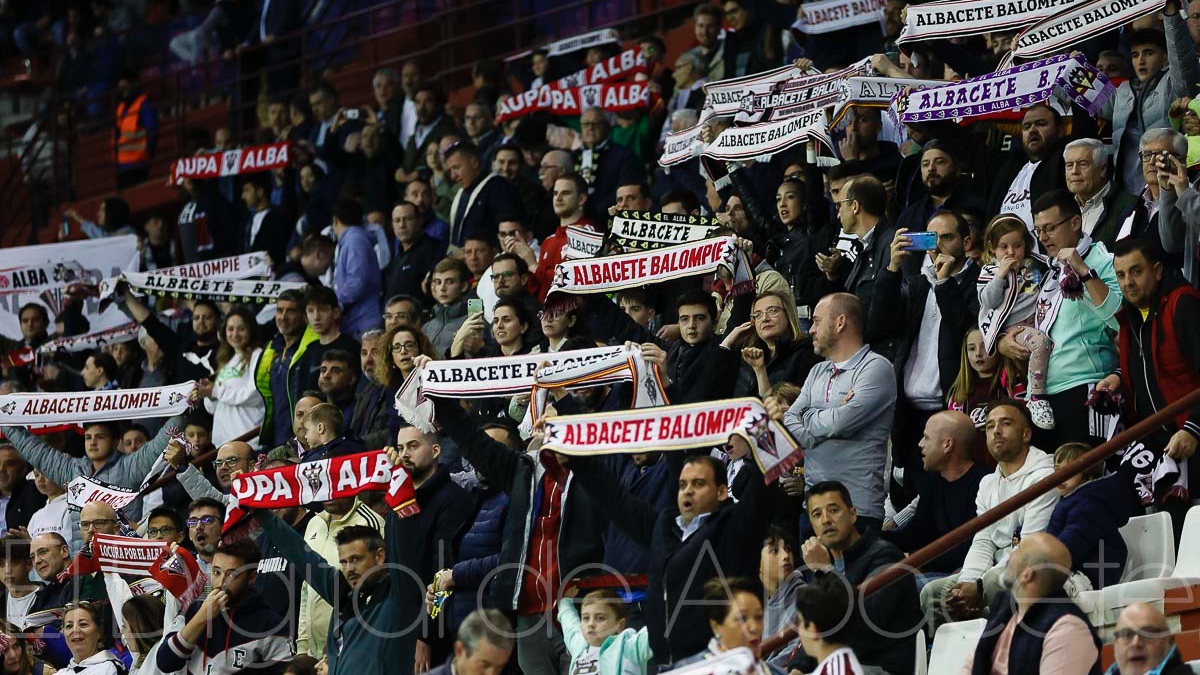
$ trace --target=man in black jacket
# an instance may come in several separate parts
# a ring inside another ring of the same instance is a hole
[[[910,231],[923,231],[926,225],[937,212],[944,210],[960,212],[967,209],[981,211],[984,205],[974,197],[969,186],[960,179],[959,159],[947,144],[934,138],[922,147],[920,162],[921,180],[926,196],[907,207],[897,216],[896,229],[906,229]],[[906,275],[916,273],[919,267],[905,268]],[[910,264],[919,262],[918,257],[914,256],[909,259]]]
[[[405,295],[417,297],[427,297],[421,286],[423,281],[432,274],[433,269],[444,256],[446,245],[424,232],[418,205],[407,201],[399,201],[391,208],[392,227],[396,240],[392,258],[383,272],[383,297],[388,298],[398,295]]]
[[[32,514],[45,505],[46,499],[26,477],[30,469],[15,448],[9,445],[0,446],[0,499],[4,499],[3,521],[0,525],[0,530],[9,531],[27,527]]]
[[[1062,150],[1064,139],[1064,125],[1060,112],[1045,104],[1037,104],[1027,109],[1022,119],[1021,150],[1011,149],[1004,157],[994,179],[989,196],[987,214],[1012,213],[1018,216],[1031,228],[1033,224],[1031,206],[1041,195],[1052,190],[1067,188]]]
[[[842,571],[849,583],[857,586],[884,569],[902,560],[903,554],[893,545],[883,540],[876,530],[869,528],[861,535],[855,527],[857,514],[846,487],[837,481],[825,481],[812,486],[806,494],[808,514],[816,534],[802,544],[800,553],[807,569],[805,573],[811,582],[813,570],[836,567]],[[881,668],[892,675],[910,675],[913,671],[914,635],[922,621],[916,587],[908,580],[886,586],[861,602],[865,622],[847,641],[863,664]],[[787,668],[810,672],[817,665],[808,656],[788,662]]]
[[[493,602],[499,609],[517,612],[517,632],[523,637],[518,645],[518,662],[525,675],[546,675],[567,671],[568,654],[560,632],[552,616],[565,582],[581,574],[592,573],[604,556],[603,533],[608,525],[604,510],[598,505],[609,497],[594,499],[574,486],[579,476],[563,467],[551,452],[517,453],[488,436],[469,418],[455,399],[434,398],[436,419],[458,447],[463,456],[490,485],[502,486],[510,495],[509,513],[496,574],[490,585]]]
[[[770,520],[770,506],[757,464],[748,461],[741,471],[750,473],[745,490],[735,505],[730,498],[725,467],[707,453],[684,458],[678,477],[677,509],[662,509],[631,496],[599,459],[575,457],[570,461],[580,486],[598,501],[603,500],[610,517],[628,536],[649,550],[651,561],[645,611],[650,643],[656,664],[665,665],[700,652],[705,648],[712,634],[702,614],[694,609],[701,602],[704,580],[719,576],[757,576],[761,544]],[[669,461],[680,462],[679,453],[671,453]]]
[[[218,329],[221,322],[221,314],[216,304],[208,300],[198,300],[193,303],[190,338],[181,331],[177,332],[169,327],[137,297],[127,291],[124,295],[124,304],[128,313],[147,333],[157,344],[162,351],[174,359],[170,380],[171,384],[210,378],[216,373],[216,352],[219,344]]]
[[[965,255],[970,243],[970,227],[956,212],[943,210],[935,213],[925,229],[937,235],[937,248],[924,255],[907,249],[913,242],[904,229],[898,230],[891,243],[889,264],[878,276],[868,318],[868,338],[872,341],[891,339],[898,340],[893,358],[898,384],[896,429],[893,435],[893,465],[905,469],[905,486],[912,488],[912,473],[919,470],[916,446],[926,422],[932,415],[946,407],[946,397],[959,371],[962,337],[980,313],[976,284],[980,268]],[[914,259],[920,265],[918,274],[902,277],[902,272]],[[894,494],[894,504],[903,495]]]
[[[476,146],[469,142],[460,142],[451,146],[445,153],[444,162],[451,179],[459,186],[450,206],[450,246],[463,246],[468,235],[481,234],[495,237],[498,231],[499,217],[503,214],[523,212],[517,191],[508,180],[497,174],[484,171],[482,154]]]
[[[281,209],[273,208],[270,202],[271,186],[271,172],[248,174],[244,179],[241,195],[242,200],[250,213],[242,227],[242,235],[237,252],[242,253],[264,251],[269,255],[273,266],[279,266],[287,260],[287,246],[292,230]]]

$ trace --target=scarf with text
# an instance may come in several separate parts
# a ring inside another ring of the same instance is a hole
[[[171,172],[172,182],[178,184],[183,178],[198,179],[207,179],[266,171],[287,167],[289,160],[289,143],[285,142],[268,144],[217,152],[194,155],[180,158],[174,161]]]
[[[208,582],[208,576],[201,568],[194,554],[182,547],[178,547],[172,552],[168,547],[161,551],[160,555],[150,566],[149,575],[179,600],[181,607],[187,607],[195,600],[199,598]]]
[[[632,345],[606,349],[607,353],[595,359],[566,361],[545,367],[537,372],[530,396],[529,407],[520,427],[523,439],[531,437],[534,426],[542,417],[547,404],[550,389],[559,388],[573,389],[599,386],[617,379],[634,383],[632,407],[636,409],[670,404],[658,368],[646,361],[639,346]]]
[[[709,236],[713,230],[721,225],[715,218],[685,214],[673,214],[622,210],[616,213],[605,236],[604,251],[610,254],[616,254],[657,249],[663,247],[699,241]]]
[[[90,277],[88,272],[77,262],[71,261],[24,266],[0,270],[0,295],[30,293],[42,290],[62,288],[72,283],[95,283],[96,279]]]
[[[669,167],[682,163],[700,155],[704,148],[703,137],[703,124],[698,124],[690,128],[677,132],[668,133],[664,142],[664,151],[657,161],[660,167]]]
[[[114,535],[94,534],[92,541],[92,553],[97,567],[95,571],[107,573],[127,574],[142,577],[150,576],[153,565],[168,548],[168,543],[164,541],[149,540],[138,537],[126,537]]]
[[[545,47],[550,57],[566,54],[580,50],[608,44],[620,44],[620,35],[616,29],[600,29],[572,37],[562,39],[552,42]]]
[[[828,33],[871,24],[882,24],[885,0],[819,0],[815,2],[801,3],[798,8],[798,17],[791,27],[793,34],[804,34],[811,35]]]
[[[701,87],[705,93],[705,100],[700,115],[700,122],[702,123],[713,117],[727,117],[735,115],[742,106],[742,101],[750,95],[750,91],[753,87],[797,78],[807,74],[818,74],[819,71],[802,71],[789,64],[781,67],[755,74],[706,83]]]
[[[1034,58],[1063,51],[1092,37],[1110,31],[1163,8],[1166,0],[1091,0],[1084,2],[1074,2],[1058,13],[1045,18],[1026,28],[1017,35],[1012,56],[1016,58]]]
[[[227,532],[246,516],[245,508],[275,509],[304,505],[351,497],[368,490],[386,491],[385,501],[402,518],[419,512],[411,477],[401,465],[392,466],[384,450],[371,451],[241,474],[233,480],[230,493],[236,504],[232,504],[226,517],[224,528]]]
[[[267,276],[271,272],[269,258],[265,252],[250,253],[164,268],[156,269],[154,274],[196,278],[245,279],[258,276]]]
[[[70,353],[98,349],[108,345],[126,342],[137,339],[139,326],[135,322],[119,326],[83,334],[60,338],[45,343],[36,350],[40,354],[50,354],[60,352],[66,352]]]
[[[547,86],[524,92],[501,101],[497,114],[497,123],[502,123],[509,120],[542,111],[561,116],[578,116],[587,108],[599,108],[607,112],[619,113],[650,107],[653,98],[649,82],[628,82],[620,83],[598,84],[558,89]]]
[[[570,415],[545,418],[543,448],[568,455],[585,456],[644,452],[648,447],[658,451],[724,446],[736,436],[747,444],[767,483],[772,482],[803,460],[804,452],[779,422],[771,419],[760,401],[754,398],[739,398],[682,405],[655,407],[587,415]]]
[[[904,89],[895,95],[890,111],[896,121],[907,123],[940,120],[956,120],[995,112],[1022,108],[1046,101],[1053,96],[1068,98],[1094,116],[1100,112],[1115,90],[1106,76],[1084,60],[1082,55],[1059,55],[962,81],[914,91]]]
[[[555,366],[572,363],[587,364],[610,358],[615,354],[629,355],[622,345],[569,351],[473,359],[432,361],[410,374],[396,395],[395,407],[406,422],[426,432],[434,432],[434,406],[429,397],[482,398],[528,394],[537,383],[536,374],[541,365]],[[596,379],[588,386],[631,380],[631,372],[627,370]]]
[[[769,156],[808,141],[818,141],[832,152],[833,143],[828,133],[827,114],[825,108],[817,108],[801,114],[775,121],[725,129],[703,150],[703,156],[726,161],[754,159]]]
[[[302,290],[307,288],[307,283],[301,282],[263,281],[232,279],[196,278],[158,273],[125,272],[118,276],[106,279],[100,283],[100,298],[104,301],[114,297],[119,282],[125,282],[131,290],[141,294],[198,300],[205,299],[217,302],[254,303],[267,303],[276,300],[281,293],[288,290]]]
[[[753,292],[754,286],[752,272],[743,252],[738,248],[736,236],[724,236],[648,251],[640,251],[585,260],[564,261],[556,267],[549,293],[608,293],[668,280],[717,272],[722,269],[734,279],[735,293]]]
[[[924,80],[871,76],[853,76],[845,79],[840,83],[841,93],[830,123],[831,128],[836,127],[851,107],[870,107],[884,109],[888,108],[892,100],[904,88],[915,90],[946,84],[945,80]]]
[[[195,381],[189,381],[181,384],[146,388],[105,390],[81,392],[19,393],[0,395],[0,426],[11,425],[48,424],[67,421],[78,423],[175,416],[189,409],[189,398],[196,385]]]
[[[139,494],[137,491],[110,484],[92,477],[84,476],[78,476],[70,481],[67,486],[68,508],[72,511],[79,511],[86,505],[93,502],[101,502],[109,505],[118,512],[137,498]]]
[[[664,672],[663,675],[758,675],[764,672],[764,666],[758,662],[752,651],[744,646],[734,649],[716,653],[701,661]]]
[[[998,32],[1027,26],[1058,13],[1081,0],[949,0],[945,1],[911,5],[906,8],[905,22],[896,43],[900,44],[929,39],[968,36],[991,32]]]
[[[594,257],[600,252],[604,239],[604,235],[589,229],[571,226],[566,228],[567,244],[562,251],[563,258],[569,260]]]
[[[735,117],[735,123],[745,125],[776,121],[797,116],[809,111],[835,103],[841,99],[842,93],[841,81],[850,76],[867,74],[870,68],[869,59],[864,59],[837,72],[803,76],[783,81],[755,85],[750,88],[749,96],[744,98]]]
[[[546,86],[556,89],[564,89],[588,85],[608,83],[626,78],[647,71],[647,61],[640,48],[636,47],[624,51],[596,64],[561,78]]]

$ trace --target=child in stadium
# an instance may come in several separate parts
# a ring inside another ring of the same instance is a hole
[[[568,675],[594,675],[602,673],[606,675],[645,675],[652,658],[647,629],[634,630],[625,627],[628,614],[627,606],[616,593],[607,589],[593,591],[584,596],[577,612],[573,599],[578,593],[578,586],[571,586],[558,603],[558,617],[571,661]]]
[[[800,586],[796,592],[796,625],[802,647],[807,654],[819,662],[812,675],[862,675],[864,671],[854,652],[847,644],[847,638],[856,628],[858,600],[853,586],[846,579],[835,572],[817,572],[812,583]]]

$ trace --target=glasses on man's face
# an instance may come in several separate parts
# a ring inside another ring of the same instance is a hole
[[[191,528],[200,525],[211,525],[219,522],[219,518],[217,516],[209,515],[187,518],[186,523],[187,527]]]
[[[502,279],[506,280],[514,277],[518,274],[514,271],[506,271],[502,272],[494,272],[490,275],[493,281],[497,281]]]
[[[1144,641],[1165,639],[1170,637],[1170,631],[1164,628],[1140,628],[1136,629],[1130,628],[1123,628],[1114,631],[1114,637],[1117,642],[1128,643],[1132,641],[1135,637],[1139,637]]]
[[[851,198],[846,198],[848,199],[839,200],[835,202],[836,205],[838,209],[840,209],[842,205],[849,202],[856,201],[855,199]]]
[[[1159,157],[1172,157],[1180,161],[1184,159],[1182,156],[1168,151],[1141,151],[1139,154],[1140,159],[1143,164],[1151,163],[1153,160]]]
[[[1065,223],[1073,219],[1075,216],[1071,215],[1057,222],[1040,228],[1035,226],[1033,229],[1036,237],[1040,238],[1049,236]]]
[[[414,352],[418,351],[418,345],[414,342],[405,342],[397,344],[392,344],[391,349],[392,353],[400,353],[408,351]]]
[[[236,458],[228,458],[224,459],[217,459],[213,461],[213,467],[219,469],[225,467],[232,468],[236,468],[243,460]]]
[[[87,521],[81,520],[79,523],[81,530],[90,530],[99,527],[114,525],[117,521],[114,519],[96,519]]]
[[[412,319],[412,314],[408,312],[397,312],[393,313],[385,313],[381,316],[385,323],[392,320],[401,321],[408,321]]]
[[[783,308],[778,306],[772,306],[758,311],[752,312],[750,318],[755,322],[761,321],[765,318],[775,318],[783,312]]]
[[[164,537],[173,535],[177,530],[173,526],[155,527],[147,528],[146,533],[149,538],[156,538],[162,536]]]

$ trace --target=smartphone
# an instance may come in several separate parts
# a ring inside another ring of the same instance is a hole
[[[475,299],[468,299],[468,317],[483,312],[483,301],[477,298]]]
[[[933,232],[910,232],[903,235],[910,239],[910,244],[904,247],[900,250],[913,251],[928,251],[935,250],[937,246],[937,233]]]
[[[344,115],[347,120],[359,120],[361,113],[360,109],[356,108],[350,108],[344,110]]]

